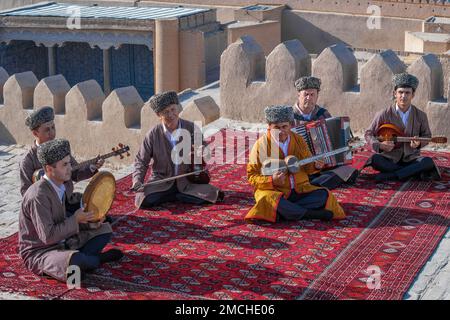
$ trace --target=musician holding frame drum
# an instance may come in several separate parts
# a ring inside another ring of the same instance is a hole
[[[21,184],[20,191],[23,196],[27,190],[33,183],[33,176],[36,171],[43,169],[39,161],[37,155],[37,150],[38,146],[44,143],[55,139],[56,131],[54,120],[54,109],[48,106],[44,106],[34,111],[26,118],[25,124],[31,131],[35,139],[31,147],[19,164],[20,172],[20,178]],[[73,185],[72,181],[77,182],[90,178],[99,171],[97,170],[102,167],[104,163],[104,159],[99,159],[96,163],[87,165],[72,172],[70,181],[65,182],[66,198],[66,209],[70,212],[75,212],[80,206],[81,194],[73,192]],[[77,161],[71,155],[71,165],[74,166],[78,165]]]
[[[86,272],[96,269],[103,263],[119,260],[124,255],[119,249],[111,249],[105,252],[101,252],[109,242],[112,234],[111,226],[103,218],[98,222],[93,212],[85,212],[82,207],[69,216],[66,211],[65,200],[67,183],[72,184],[70,178],[72,174],[70,144],[66,139],[53,139],[39,145],[37,152],[38,159],[45,172],[43,178],[30,186],[24,194],[19,217],[19,253],[24,262],[27,269],[39,275],[46,275],[65,282],[70,271],[68,266],[77,266],[81,272],[81,277]],[[89,222],[96,222],[95,228],[89,227]]]
[[[249,183],[254,187],[256,203],[246,215],[245,220],[262,220],[272,222],[280,220],[319,219],[323,220],[340,219],[345,218],[345,213],[331,192],[325,188],[310,185],[308,174],[322,167],[324,161],[316,161],[292,170],[284,170],[281,166],[277,168],[277,164],[285,160],[290,156],[294,156],[299,160],[311,157],[308,146],[301,136],[291,131],[291,125],[294,118],[292,106],[270,106],[265,109],[265,117],[268,124],[268,132],[258,139],[251,151],[247,168],[247,175]],[[268,175],[263,172],[264,167],[267,163],[274,168],[273,174]]]
[[[145,209],[160,205],[165,202],[178,201],[199,205],[209,203],[214,203],[223,199],[223,192],[214,186],[210,185],[208,176],[202,181],[195,181],[188,179],[193,171],[194,165],[190,156],[190,161],[185,161],[181,158],[174,161],[171,151],[184,143],[189,143],[187,148],[191,151],[191,145],[196,141],[192,141],[195,133],[201,134],[200,130],[192,122],[179,118],[179,114],[182,109],[176,92],[168,91],[152,96],[148,102],[162,122],[148,131],[135,158],[134,169],[132,176],[133,180],[132,190],[136,191],[135,204],[137,208]],[[150,182],[143,184],[151,163],[152,173]],[[204,144],[201,137],[199,137],[200,143],[202,148]]]
[[[306,131],[306,124],[314,121],[328,119],[332,117],[328,110],[318,105],[317,102],[319,95],[321,84],[321,79],[311,76],[305,76],[296,80],[294,84],[298,94],[298,101],[293,105],[294,115],[294,119],[293,124],[295,133],[302,128]],[[341,165],[337,168],[333,168],[325,170],[318,170],[310,174],[309,177],[311,184],[324,187],[331,190],[336,188],[345,183],[351,183],[355,181],[358,176],[359,171],[347,165]],[[338,132],[330,132],[330,135],[334,134],[338,135]]]
[[[398,180],[405,180],[411,177],[415,177],[422,180],[437,180],[441,178],[440,173],[438,168],[430,157],[424,157],[420,155],[420,149],[428,144],[427,140],[431,140],[431,132],[426,113],[415,107],[412,103],[419,81],[415,76],[407,73],[395,74],[393,80],[394,91],[393,92],[394,104],[377,113],[369,128],[366,130],[365,135],[366,140],[375,153],[367,163],[380,172],[375,178],[377,181]],[[382,131],[388,126],[395,132],[389,136],[394,137],[402,132],[404,137],[397,139],[397,143],[391,139],[386,139]]]

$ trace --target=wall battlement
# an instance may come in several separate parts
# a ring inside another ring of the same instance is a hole
[[[84,159],[94,157],[99,154],[108,152],[119,143],[129,145],[131,150],[131,157],[124,159],[123,163],[132,163],[142,141],[149,129],[159,123],[159,119],[149,105],[142,100],[135,87],[131,86],[114,89],[107,97],[98,83],[94,80],[85,81],[70,87],[63,75],[50,76],[39,81],[31,71],[10,75],[0,66],[0,98],[3,103],[0,107],[0,142],[30,145],[34,140],[29,128],[25,126],[25,119],[33,110],[43,106],[52,106],[55,110],[55,120],[57,136],[67,138],[70,142],[75,155]],[[219,108],[205,98],[194,100],[186,105],[181,117],[194,121],[200,120],[204,125],[219,118]],[[119,159],[111,159],[112,163],[117,163]]]
[[[328,47],[312,62],[309,54],[300,41],[292,40],[279,44],[266,58],[261,47],[252,37],[245,36],[229,46],[221,56],[220,83],[221,109],[209,98],[196,99],[185,106],[181,117],[191,120],[198,120],[205,124],[213,121],[221,115],[227,118],[252,122],[263,122],[263,108],[272,104],[294,104],[297,98],[294,81],[302,75],[315,75],[323,80],[318,104],[324,105],[334,115],[350,115],[353,131],[364,130],[369,124],[376,112],[391,104],[392,91],[391,78],[396,73],[407,71],[417,76],[420,84],[413,102],[418,107],[427,113],[433,133],[450,137],[450,104],[444,97],[444,74],[448,74],[436,55],[424,55],[407,67],[393,51],[389,50],[378,53],[362,66],[358,83],[358,63],[352,51],[340,44]],[[152,109],[143,101],[133,86],[115,89],[107,97],[96,80],[88,80],[70,87],[62,75],[52,76],[39,80],[31,71],[10,75],[0,66],[0,100],[4,102],[0,107],[0,142],[30,145],[34,139],[25,124],[25,118],[32,110],[45,105],[51,105],[56,111],[57,136],[69,139],[75,154],[83,158],[89,158],[109,151],[120,142],[130,146],[133,155],[123,163],[131,163],[147,131],[160,121]]]
[[[33,140],[31,132],[25,125],[25,119],[33,110],[45,105],[52,106],[55,110],[55,122],[57,130],[57,136],[68,138],[76,154],[85,158],[108,152],[120,142],[129,145],[134,156],[147,130],[159,121],[156,115],[143,101],[134,87],[119,88],[113,91],[106,97],[98,83],[94,79],[79,83],[70,88],[65,78],[61,75],[50,76],[39,81],[31,71],[15,74],[5,79],[5,70],[0,67],[0,86],[3,90],[4,103],[0,108],[0,130],[2,142],[30,145]]]
[[[252,122],[264,122],[263,110],[266,106],[274,104],[286,104],[293,105],[297,99],[297,93],[294,87],[294,80],[302,76],[311,74],[322,79],[322,87],[318,103],[326,107],[333,115],[350,116],[353,131],[360,131],[366,129],[376,113],[392,103],[392,78],[394,74],[407,71],[417,76],[420,82],[413,104],[427,113],[433,134],[450,136],[450,128],[445,123],[450,123],[450,107],[447,99],[443,97],[444,90],[443,71],[442,66],[437,56],[432,54],[424,55],[407,67],[393,51],[389,50],[376,54],[361,67],[359,84],[358,81],[358,64],[353,52],[341,44],[331,46],[322,51],[312,65],[310,56],[298,40],[290,40],[277,46],[266,59],[261,48],[252,37],[243,37],[228,47],[222,55],[220,84],[221,92],[221,113],[223,117]]]

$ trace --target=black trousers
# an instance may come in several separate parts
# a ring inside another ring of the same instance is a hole
[[[375,169],[383,173],[395,173],[398,179],[402,180],[411,177],[432,171],[434,168],[434,164],[433,160],[429,157],[421,157],[409,162],[405,162],[401,161],[397,163],[395,163],[391,160],[379,154],[374,154],[371,159],[371,166]]]
[[[170,202],[179,201],[198,205],[202,204],[207,203],[207,201],[196,197],[180,193],[175,183],[169,190],[155,193],[147,195],[143,201],[140,208],[144,209],[159,205],[166,202]]]
[[[106,245],[110,242],[113,233],[105,233],[97,236],[89,240],[77,253],[73,254],[70,260],[69,265],[75,265],[79,267],[81,271],[90,271],[95,269],[100,266],[100,260],[99,256],[102,251]],[[73,215],[77,210],[81,208],[81,202],[71,202],[66,200],[65,204],[66,206],[66,216],[69,217]],[[106,222],[112,222],[111,218],[107,216],[106,218]]]
[[[320,189],[312,191],[307,193],[303,193],[299,194],[293,189],[288,199],[281,197],[277,208],[277,212],[279,216],[286,220],[299,220],[303,218],[308,209],[322,209],[325,207],[328,197],[328,191],[324,189]]]
[[[110,241],[112,234],[110,233],[99,235],[88,241],[77,253],[73,254],[70,260],[69,265],[75,265],[79,267],[81,271],[88,271],[96,269],[100,266],[100,260],[99,256],[104,248]]]
[[[335,189],[342,185],[345,181],[339,177],[336,173],[329,171],[326,171],[314,174],[313,174],[309,176],[310,183],[313,185],[322,187],[326,188],[330,190]]]

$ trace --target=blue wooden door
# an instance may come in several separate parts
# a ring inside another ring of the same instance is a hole
[[[137,90],[144,101],[148,100],[154,94],[154,79],[153,56],[153,52],[143,45],[134,45],[124,44],[118,49],[110,49],[111,59],[111,89],[133,85]]]

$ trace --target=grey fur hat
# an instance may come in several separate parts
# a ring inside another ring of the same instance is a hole
[[[293,109],[291,106],[283,105],[276,105],[272,106],[269,106],[264,109],[266,121],[269,123],[272,123],[291,122],[294,120],[294,114]]]
[[[320,90],[321,83],[321,79],[311,76],[304,76],[295,81],[295,86],[298,92],[299,91],[309,89],[315,89]]]
[[[65,139],[55,139],[46,142],[38,146],[37,153],[38,159],[42,166],[46,165],[50,165],[55,163],[61,160],[71,153],[69,141]]]
[[[419,83],[419,80],[414,76],[410,74],[406,73],[399,73],[401,74],[396,74],[394,75],[392,80],[393,82],[394,88],[409,87],[414,88],[412,89],[416,90]]]
[[[162,111],[163,109],[172,104],[179,104],[178,94],[174,91],[168,91],[162,93],[156,94],[150,98],[149,103],[150,107],[157,113]]]
[[[54,112],[53,108],[47,106],[38,109],[34,111],[26,118],[25,123],[30,129],[31,130],[33,130],[37,128],[41,125],[47,122],[55,120],[54,119]]]

